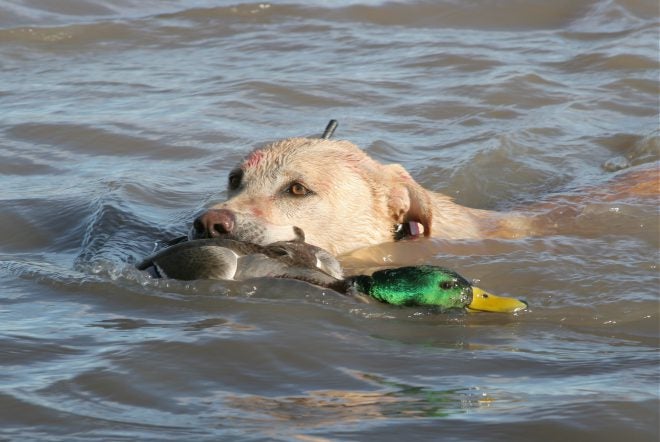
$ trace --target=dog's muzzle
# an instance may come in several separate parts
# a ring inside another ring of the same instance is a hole
[[[299,227],[290,225],[284,226],[270,224],[262,219],[236,212],[225,208],[221,209],[209,209],[195,219],[189,233],[189,239],[196,239],[217,238],[221,237],[264,245],[279,241],[294,241],[305,242],[305,232]]]

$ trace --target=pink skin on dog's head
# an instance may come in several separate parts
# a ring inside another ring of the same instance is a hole
[[[255,150],[248,155],[242,165],[242,167],[244,170],[258,165],[264,156],[264,152],[261,150]]]

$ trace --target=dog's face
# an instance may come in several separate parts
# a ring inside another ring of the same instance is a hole
[[[193,236],[226,236],[263,244],[279,241],[300,239],[304,236],[305,241],[338,255],[357,248],[392,240],[394,224],[413,219],[420,220],[426,216],[430,219],[430,213],[424,213],[424,193],[401,166],[379,164],[350,142],[316,139],[296,138],[277,142],[251,152],[241,164],[230,173],[228,181],[229,200],[214,206],[194,224]],[[215,219],[199,221],[213,211],[217,215]]]

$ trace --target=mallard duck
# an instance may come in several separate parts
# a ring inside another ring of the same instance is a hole
[[[527,304],[516,299],[496,296],[471,285],[465,278],[453,271],[439,266],[423,265],[396,268],[377,271],[370,275],[357,275],[344,278],[339,262],[327,251],[303,242],[280,242],[265,246],[225,239],[203,239],[178,243],[146,259],[137,265],[138,269],[147,271],[151,276],[185,280],[206,279],[239,280],[262,277],[292,278],[305,281],[343,293],[361,293],[382,302],[400,306],[432,306],[441,311],[466,308],[470,311],[515,312],[527,308]]]

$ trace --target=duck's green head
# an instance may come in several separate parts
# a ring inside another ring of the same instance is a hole
[[[471,285],[467,280],[455,272],[441,267],[428,265],[421,265],[383,270],[375,272],[371,277],[360,277],[356,279],[356,288],[361,291],[383,302],[405,306],[437,306],[441,311],[460,308],[476,311],[513,312],[525,309],[527,304],[516,299],[495,296]]]

